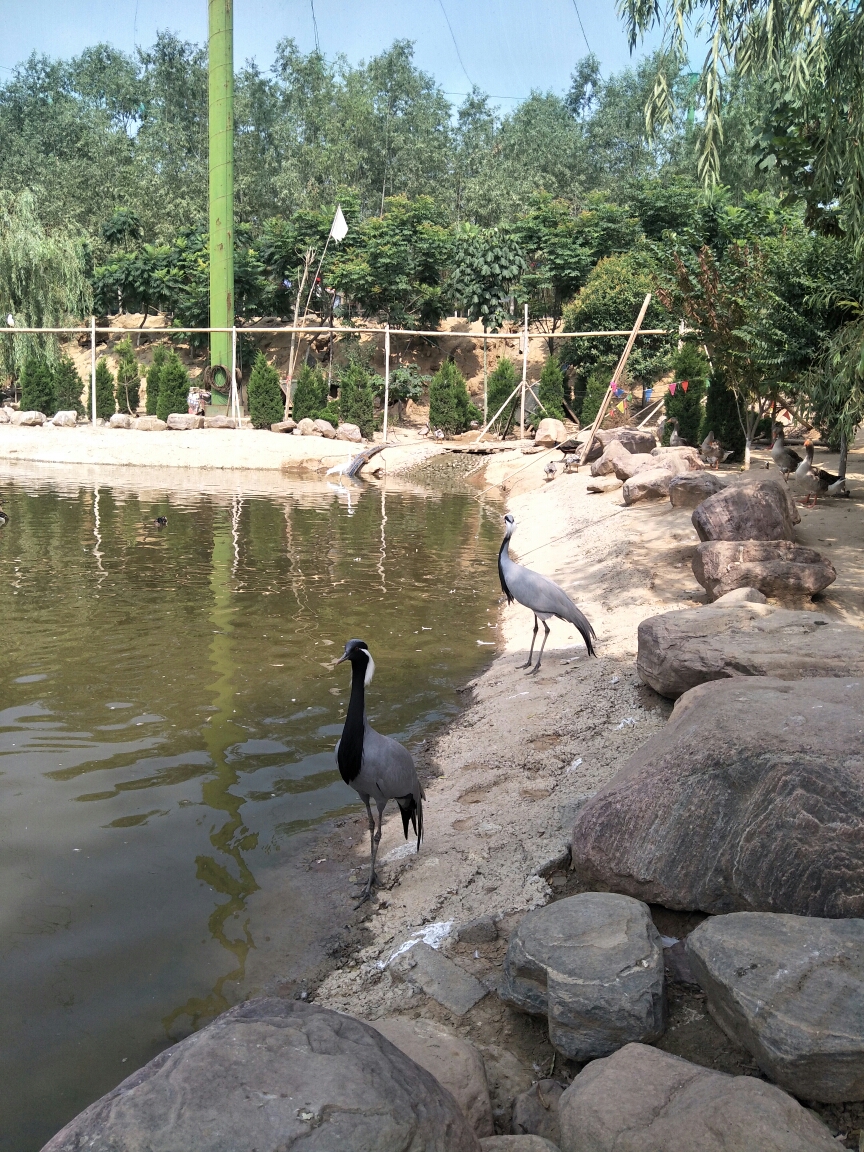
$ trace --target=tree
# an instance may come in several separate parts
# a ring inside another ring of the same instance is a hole
[[[159,373],[159,389],[156,416],[165,422],[170,414],[188,412],[188,401],[189,379],[187,370],[173,350],[168,353]]]
[[[512,361],[505,354],[499,360],[495,368],[488,378],[488,408],[487,419],[491,419],[506,402],[518,383],[517,373]],[[505,407],[493,426],[499,433],[510,425],[516,408],[520,401],[518,394]]]
[[[21,393],[20,406],[22,411],[38,411],[49,417],[53,416],[57,410],[55,383],[51,367],[44,358],[32,353],[24,363],[20,376]]]
[[[327,381],[319,365],[310,366],[304,363],[298,375],[292,403],[292,416],[295,422],[307,417],[314,419],[319,417],[328,404],[328,386]]]
[[[598,363],[589,374],[586,382],[580,417],[582,427],[589,427],[596,418],[609,387],[611,377],[617,362],[606,361]]]
[[[737,461],[743,460],[746,445],[744,429],[740,417],[740,407],[734,391],[728,386],[723,376],[722,372],[719,368],[714,370],[707,391],[707,399],[703,423],[700,434],[704,439],[711,430],[725,450],[733,452],[732,460]]]
[[[853,443],[858,426],[864,421],[864,360],[861,355],[864,344],[864,322],[860,316],[835,332],[827,342],[821,355],[804,378],[803,389],[812,406],[816,423],[840,453],[839,474],[845,477],[849,444]]]
[[[497,331],[505,319],[513,286],[527,267],[524,256],[515,238],[498,229],[483,230],[466,225],[457,233],[454,262],[454,288],[470,319],[482,321],[484,331]]]
[[[277,370],[269,364],[263,353],[259,352],[256,357],[248,383],[248,401],[250,418],[254,427],[260,429],[269,429],[272,424],[280,422],[283,418],[284,410],[284,401]]]
[[[563,375],[558,360],[555,356],[549,356],[544,364],[539,383],[538,398],[545,411],[537,410],[534,414],[537,420],[547,417],[563,420],[565,416],[563,405],[564,397],[564,384]]]
[[[404,412],[404,406],[410,401],[418,402],[422,397],[425,389],[430,382],[431,377],[421,374],[416,364],[411,363],[403,365],[399,365],[390,371],[389,396],[390,404],[398,405],[398,417],[401,421]],[[384,379],[379,377],[380,384],[375,393],[384,402]]]
[[[163,345],[158,345],[154,351],[152,363],[147,370],[146,377],[146,414],[151,415],[156,415],[158,406],[161,374],[162,369],[168,357],[168,351]]]
[[[671,368],[675,378],[675,393],[668,393],[665,399],[665,413],[667,418],[677,420],[680,437],[687,445],[696,446],[701,445],[700,432],[703,421],[703,411],[702,402],[709,370],[708,361],[693,340],[684,342],[682,347],[674,352],[671,358]],[[719,433],[715,432],[715,436],[723,443]]]
[[[79,415],[83,414],[84,406],[81,399],[84,388],[83,382],[74,364],[69,356],[64,355],[59,360],[54,370],[54,379],[57,407],[57,411],[74,411]]]
[[[109,419],[116,412],[116,406],[114,388],[114,377],[110,370],[107,358],[101,356],[96,363],[95,383],[96,418]],[[92,398],[88,392],[88,414],[92,415],[90,407]]]
[[[119,358],[116,381],[116,399],[118,411],[136,416],[140,402],[140,370],[130,338],[126,337],[115,347]]]
[[[433,377],[430,386],[430,425],[450,435],[466,431],[472,420],[479,420],[481,413],[470,403],[465,380],[452,360],[446,360]]]
[[[352,357],[339,373],[339,405],[341,422],[357,425],[365,439],[371,439],[374,429],[374,415],[372,381],[371,375],[358,358]]]

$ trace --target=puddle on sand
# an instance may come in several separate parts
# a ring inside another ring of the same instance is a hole
[[[270,481],[270,490],[254,495],[249,480],[209,474],[207,490],[180,494],[124,479],[106,487],[46,469],[39,476],[16,470],[0,477],[2,504],[11,519],[0,535],[3,659],[0,669],[0,958],[5,1005],[0,1036],[0,1150],[34,1152],[67,1120],[162,1049],[273,976],[296,974],[319,957],[320,938],[335,929],[332,908],[310,896],[311,877],[298,865],[307,829],[355,803],[335,770],[333,751],[347,704],[349,673],[332,665],[350,635],[368,641],[378,668],[369,701],[372,722],[412,746],[460,706],[456,690],[489,662],[491,649],[478,646],[496,613],[498,518],[462,493],[366,485],[340,492],[321,482]]]

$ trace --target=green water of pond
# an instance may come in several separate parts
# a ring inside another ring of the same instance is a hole
[[[495,635],[497,518],[465,494],[373,485],[342,491],[318,482],[282,481],[258,495],[244,483],[219,478],[210,491],[144,489],[128,482],[107,487],[64,474],[8,473],[0,476],[0,501],[11,520],[0,532],[0,693],[0,968],[5,1003],[0,1026],[0,1150],[35,1152],[63,1123],[171,1042],[207,1021],[247,991],[250,964],[301,964],[310,933],[320,931],[328,909],[310,909],[295,846],[325,819],[359,804],[337,775],[333,754],[347,703],[349,673],[332,665],[349,636],[366,639],[378,666],[369,711],[377,728],[416,747],[459,707],[456,689],[488,663]],[[276,938],[287,943],[281,954],[267,951]]]

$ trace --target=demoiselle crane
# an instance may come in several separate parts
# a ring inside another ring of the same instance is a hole
[[[564,591],[553,581],[515,562],[509,555],[509,540],[515,528],[515,518],[509,513],[504,516],[505,534],[499,553],[498,564],[499,576],[502,589],[509,602],[517,601],[534,613],[535,622],[528,659],[523,668],[530,668],[540,620],[542,620],[545,632],[534,673],[540,669],[544,647],[550,631],[547,621],[552,616],[573,624],[583,637],[589,656],[595,654],[591,638],[596,638],[593,627]]]
[[[368,899],[376,879],[375,864],[384,810],[389,800],[395,800],[399,806],[406,840],[410,823],[416,835],[418,853],[423,833],[423,802],[425,795],[410,754],[399,742],[375,731],[368,722],[365,709],[365,689],[371,681],[375,670],[374,662],[367,645],[360,639],[351,639],[346,644],[344,652],[336,664],[348,661],[352,664],[351,694],[342,735],[336,749],[336,759],[342,779],[357,792],[366,807],[369,822],[371,861],[369,879],[360,903]],[[371,806],[373,799],[378,809],[377,829]]]

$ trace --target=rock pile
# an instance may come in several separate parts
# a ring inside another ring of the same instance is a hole
[[[831,563],[815,550],[782,540],[753,540],[711,541],[698,545],[693,562],[693,573],[712,600],[739,587],[754,587],[767,596],[781,597],[792,594],[812,595],[823,590],[836,580],[836,571]]]

